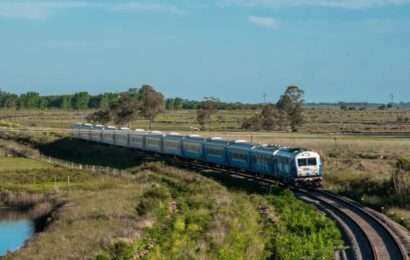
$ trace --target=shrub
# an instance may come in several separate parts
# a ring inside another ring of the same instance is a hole
[[[151,213],[156,213],[162,215],[162,214],[166,208],[167,202],[169,200],[170,196],[168,190],[162,187],[160,187],[154,186],[145,192],[142,196],[138,205],[136,209],[139,215],[143,215]]]
[[[402,170],[409,171],[410,171],[410,158],[402,158],[398,160],[397,164],[397,168]]]
[[[132,259],[134,254],[134,250],[133,246],[129,244],[124,241],[120,241],[120,242],[115,243],[112,249],[111,254],[111,259],[114,260],[123,260]]]

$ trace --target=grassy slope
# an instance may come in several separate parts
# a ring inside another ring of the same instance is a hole
[[[141,158],[141,154],[117,148],[103,149],[99,146],[66,140],[40,147],[41,151],[75,162],[82,162],[105,165],[125,169],[132,174],[132,178],[114,178],[109,176],[56,167],[34,170],[0,171],[0,190],[23,191],[52,194],[67,202],[55,215],[54,220],[45,233],[40,234],[23,249],[9,257],[13,259],[29,258],[44,259],[88,258],[99,254],[100,259],[135,256],[153,259],[187,258],[220,259],[265,259],[271,257],[282,259],[295,259],[304,256],[311,259],[324,258],[332,258],[334,249],[340,244],[340,236],[333,222],[297,200],[291,194],[278,189],[270,195],[249,183],[234,183],[233,179],[222,180],[223,175],[213,173],[214,181],[192,172],[178,169],[156,162],[142,163],[156,158]],[[66,182],[70,175],[70,185]],[[77,149],[80,145],[85,149]]]

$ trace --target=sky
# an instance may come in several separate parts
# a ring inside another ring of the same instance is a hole
[[[147,84],[152,85],[169,97],[182,97],[192,99],[214,96],[226,101],[261,102],[265,93],[268,101],[275,101],[284,91],[288,85],[297,85],[305,91],[305,99],[310,102],[366,101],[375,102],[400,101],[410,101],[410,0],[181,0],[165,1],[97,0],[93,1],[75,0],[34,0],[30,1],[12,0],[0,0],[0,89],[20,94],[29,91],[37,91],[43,95],[66,94],[85,90],[92,94],[121,91]]]

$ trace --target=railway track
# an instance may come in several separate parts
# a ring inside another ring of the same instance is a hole
[[[400,233],[380,217],[388,218],[383,215],[377,214],[371,210],[364,208],[356,202],[350,200],[332,193],[320,190],[314,190],[292,187],[289,188],[301,199],[316,206],[320,210],[336,221],[342,232],[344,240],[347,246],[343,251],[337,252],[336,259],[375,260],[409,260],[410,248],[406,242],[410,240],[409,234],[406,230]],[[250,179],[264,185],[278,185],[276,181],[262,178],[261,176],[254,176],[245,172],[221,168],[200,163],[190,164],[192,163],[183,163],[184,167],[200,170],[211,170],[225,173],[234,176]]]
[[[396,234],[376,216],[366,210],[356,203],[344,198],[328,192],[315,190],[316,191],[308,191],[299,189],[294,192],[304,200],[308,200],[317,204],[319,208],[325,212],[336,221],[343,231],[345,240],[349,246],[341,258],[352,259],[403,260],[408,260],[408,253],[403,243],[397,234]]]

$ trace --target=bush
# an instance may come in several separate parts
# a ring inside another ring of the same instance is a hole
[[[398,160],[397,164],[397,168],[402,170],[409,171],[410,171],[410,158],[402,158]]]
[[[123,260],[132,259],[134,254],[134,250],[133,246],[129,244],[124,241],[120,241],[120,242],[115,243],[112,249],[111,253],[112,257],[111,259],[116,260]]]
[[[141,199],[136,209],[139,215],[143,215],[151,213],[155,211],[157,211],[155,213],[161,214],[162,211],[166,209],[167,201],[169,200],[170,196],[168,190],[162,187],[152,187],[142,195]]]

